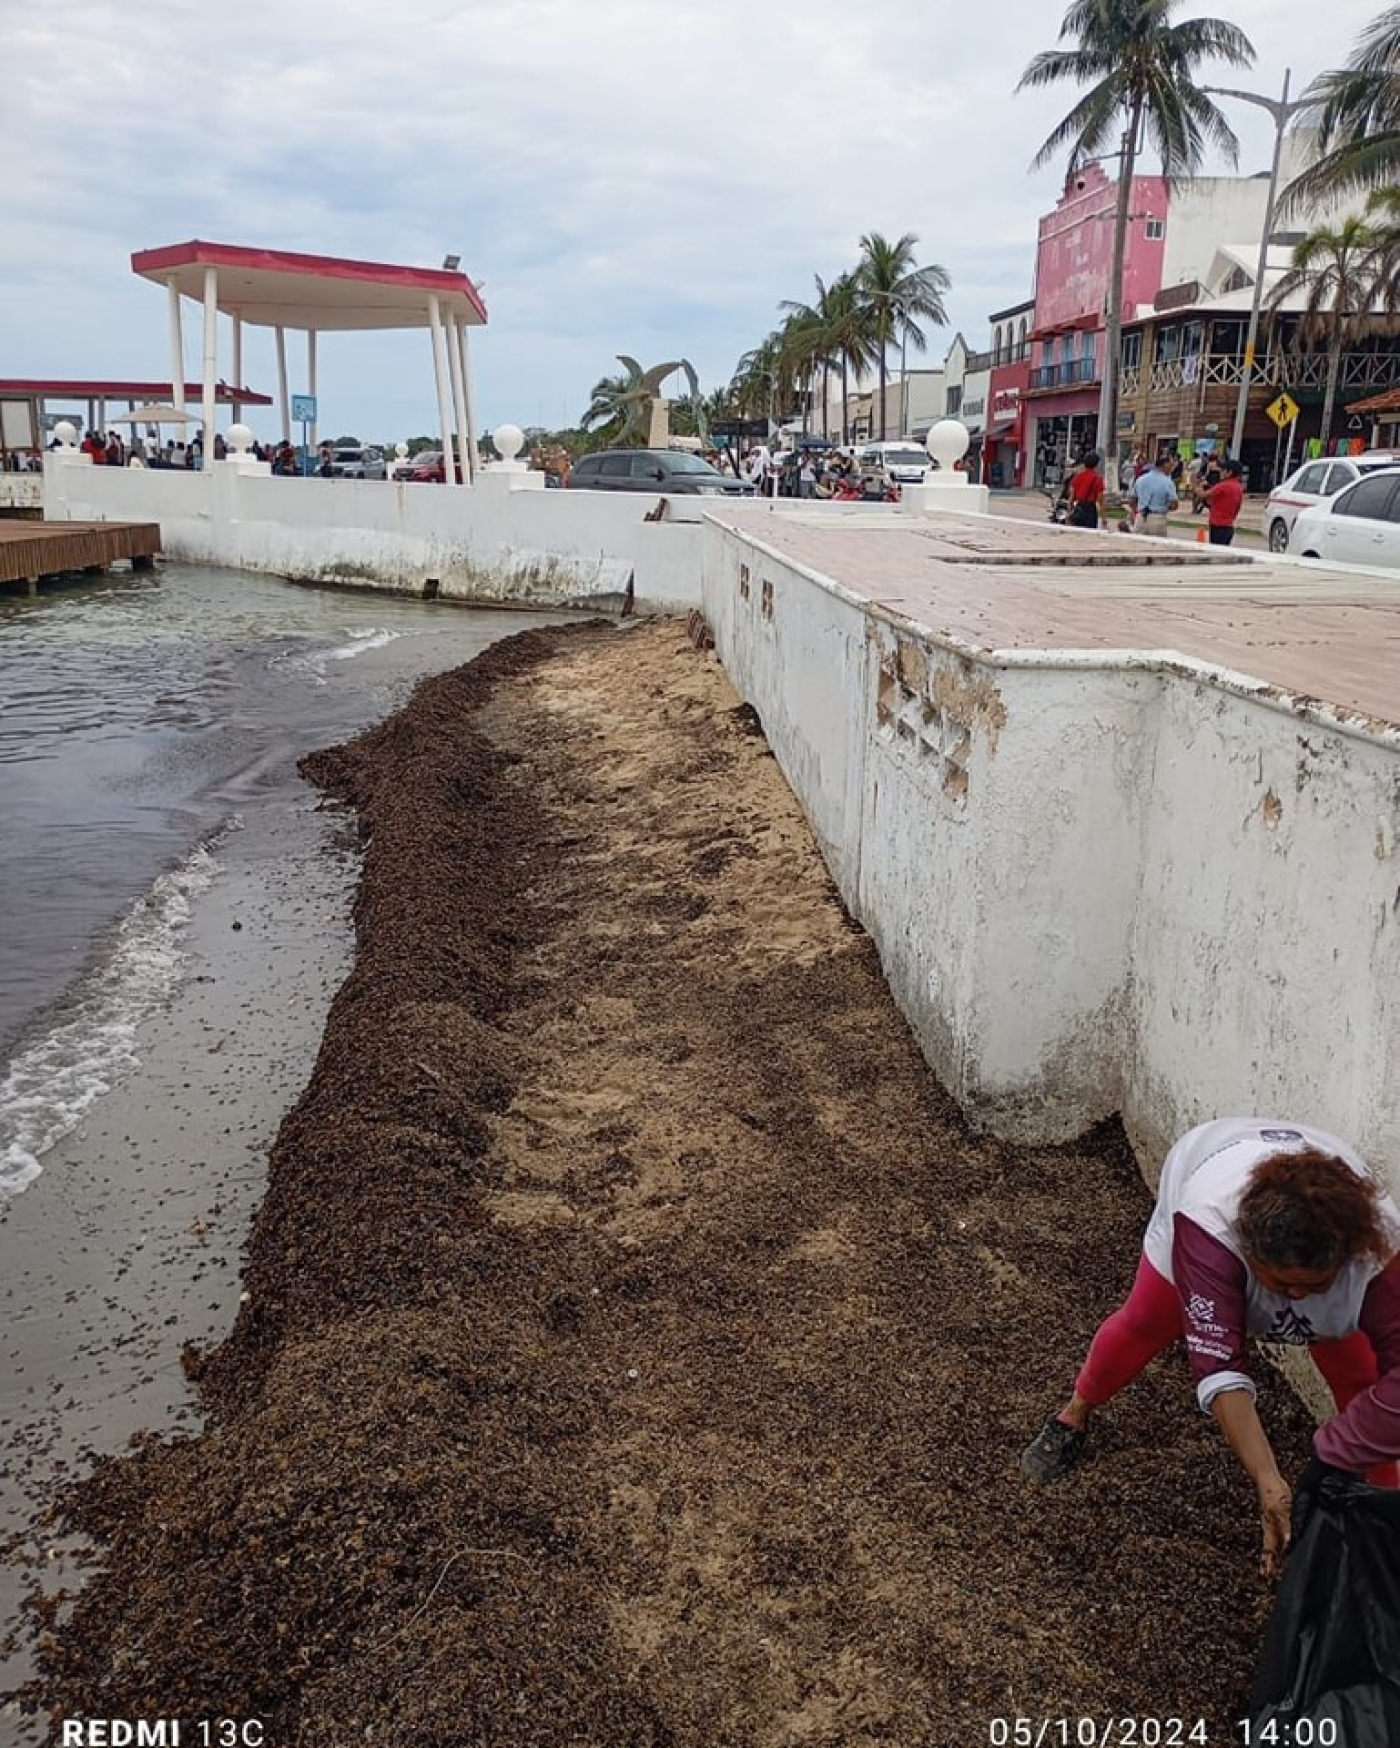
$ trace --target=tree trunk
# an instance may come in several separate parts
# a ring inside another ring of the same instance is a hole
[[[1117,392],[1122,323],[1122,287],[1137,138],[1141,117],[1141,100],[1136,100],[1129,114],[1129,123],[1124,135],[1114,225],[1113,247],[1105,308],[1105,343],[1099,407],[1097,445],[1110,478],[1119,466],[1117,434]]]
[[[880,339],[879,368],[878,378],[879,388],[879,441],[886,440],[886,394],[887,385],[886,342],[882,332]]]
[[[850,444],[848,397],[848,361],[843,352],[841,362],[842,445]]]
[[[1336,392],[1342,358],[1343,336],[1339,318],[1335,324],[1328,348],[1328,365],[1320,431],[1323,454],[1327,454],[1335,405]]]

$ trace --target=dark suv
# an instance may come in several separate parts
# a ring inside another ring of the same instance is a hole
[[[682,451],[648,449],[602,451],[584,456],[574,463],[569,480],[570,488],[659,493],[739,496],[752,494],[752,485],[719,471],[701,457]]]

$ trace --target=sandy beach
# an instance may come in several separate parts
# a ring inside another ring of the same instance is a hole
[[[1149,1198],[1116,1128],[1067,1149],[1013,1149],[969,1132],[913,1047],[864,934],[845,914],[754,717],[678,622],[533,630],[432,681],[380,728],[303,763],[334,804],[228,850],[233,871],[189,946],[201,964],[138,1081],[107,1099],[81,1175],[54,1160],[0,1226],[7,1291],[28,1307],[15,1356],[23,1499],[10,1518],[51,1593],[70,1537],[92,1549],[82,1592],[45,1606],[41,1670],[8,1723],[43,1742],[42,1716],[257,1720],[264,1744],[591,1743],[603,1748],[975,1743],[1001,1718],[1081,1715],[1201,1719],[1224,1744],[1247,1688],[1264,1607],[1253,1496],[1169,1358],[1101,1419],[1091,1460],[1068,1487],[1027,1492],[1015,1460],[1133,1269]],[[1288,1465],[1306,1458],[1306,1416],[1267,1376],[1262,1410]],[[65,1476],[65,1523],[33,1535],[27,1518]],[[349,955],[349,828],[365,839]],[[63,1387],[30,1397],[27,1376],[61,1376]],[[195,1346],[198,1413],[180,1362]],[[84,1422],[99,1460],[78,1459]]]

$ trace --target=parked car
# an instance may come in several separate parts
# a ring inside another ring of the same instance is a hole
[[[1293,523],[1291,546],[1298,555],[1333,562],[1400,570],[1400,465],[1391,465],[1370,472],[1332,498],[1299,511]]]
[[[752,484],[719,471],[701,457],[682,451],[649,449],[607,450],[584,456],[574,463],[568,483],[571,489],[585,489],[695,495],[752,496]]]
[[[1292,528],[1301,511],[1325,501],[1377,469],[1400,464],[1400,451],[1377,450],[1364,452],[1352,457],[1322,458],[1304,464],[1273,489],[1267,501],[1261,519],[1261,531],[1271,552],[1281,553],[1290,550]]]
[[[932,466],[931,458],[915,441],[907,440],[902,442],[892,441],[868,444],[858,452],[857,462],[864,494],[871,497],[885,497],[892,487],[922,483]]]
[[[396,470],[396,477],[402,480],[435,483],[445,483],[446,472],[443,459],[443,452],[438,450],[425,450],[412,457],[401,467]]]
[[[387,466],[383,451],[371,446],[337,446],[332,453],[331,475],[336,478],[383,479],[387,477]]]

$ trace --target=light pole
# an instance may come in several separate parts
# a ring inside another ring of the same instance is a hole
[[[1229,88],[1202,88],[1207,94],[1233,97],[1265,109],[1275,120],[1275,138],[1242,370],[1230,446],[1230,455],[1239,460],[1255,358],[1255,349],[1267,263],[1269,240],[1273,221],[1284,134],[1289,119],[1299,110],[1311,106],[1301,99],[1288,101],[1291,69],[1285,71],[1281,98],[1273,99],[1255,93]]]

